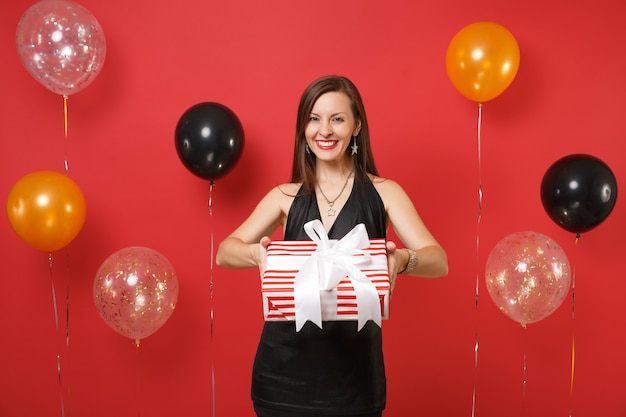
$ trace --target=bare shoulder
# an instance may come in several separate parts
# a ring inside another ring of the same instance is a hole
[[[399,183],[391,179],[370,175],[371,180],[384,202],[385,202],[406,196],[405,192]]]
[[[291,205],[300,188],[301,184],[297,183],[284,183],[276,186],[269,191],[265,198],[267,200],[271,200],[274,204],[278,204],[285,215],[288,212]]]
[[[286,183],[275,186],[268,191],[248,217],[231,235],[247,243],[257,242],[262,236],[271,236],[280,226],[285,224],[287,214],[292,203],[299,188],[299,184]]]
[[[288,197],[294,198],[296,195],[298,191],[301,186],[301,183],[284,183],[276,186],[273,190],[274,190]]]

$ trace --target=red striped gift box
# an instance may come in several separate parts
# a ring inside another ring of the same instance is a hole
[[[310,256],[315,253],[318,248],[314,241],[272,241],[268,248],[266,268],[263,275],[262,284],[262,292],[265,321],[295,321],[294,280],[301,267]],[[385,243],[385,239],[369,239],[370,245],[361,251],[370,256],[370,262],[357,265],[361,271],[375,287],[379,297],[382,319],[388,319],[389,313],[389,297],[390,287]],[[355,290],[350,278],[346,275],[332,292],[335,298],[329,304],[327,294],[320,294],[323,321],[357,320],[358,308]],[[362,254],[357,254],[353,256],[365,256]],[[319,292],[329,292],[323,289]]]

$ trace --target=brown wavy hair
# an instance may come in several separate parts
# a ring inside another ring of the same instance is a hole
[[[306,88],[301,97],[298,108],[297,116],[291,181],[295,183],[303,183],[308,192],[314,192],[316,181],[316,158],[314,154],[306,152],[306,143],[305,132],[313,106],[319,97],[330,92],[338,92],[346,94],[350,100],[354,119],[362,125],[356,139],[358,150],[357,155],[351,156],[354,160],[355,178],[361,181],[365,180],[369,181],[369,174],[378,175],[371,148],[369,128],[365,110],[361,96],[355,85],[346,77],[334,75],[320,77],[314,81]],[[352,151],[348,147],[347,152]]]

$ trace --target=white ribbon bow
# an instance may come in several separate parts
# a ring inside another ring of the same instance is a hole
[[[336,288],[340,281],[347,276],[353,285],[356,295],[357,305],[358,331],[362,328],[368,320],[372,320],[381,327],[381,313],[379,296],[375,286],[357,266],[371,261],[371,257],[364,249],[370,246],[369,238],[364,224],[358,224],[340,240],[329,240],[323,225],[320,220],[312,220],[304,225],[304,229],[307,234],[317,245],[317,249],[304,263],[295,277],[294,286],[295,315],[296,331],[300,331],[306,321],[310,320],[322,329],[322,303],[325,310],[336,312],[337,308],[337,299]]]

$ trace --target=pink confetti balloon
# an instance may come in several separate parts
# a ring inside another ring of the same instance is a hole
[[[17,51],[21,61],[29,73],[40,83],[55,93],[67,96],[78,92],[88,86],[100,72],[106,56],[106,42],[102,28],[93,15],[81,5],[65,0],[43,0],[30,7],[23,15],[18,24],[16,36]]]
[[[565,254],[558,244],[548,237],[539,233],[528,231],[511,234],[498,242],[492,250],[487,260],[485,273],[486,285],[491,298],[503,313],[512,319],[524,325],[540,321],[554,312],[563,302],[569,290],[570,284],[570,271],[569,262]]]
[[[178,297],[179,287],[177,276],[171,264],[163,255],[156,251],[145,247],[130,247],[118,251],[107,258],[98,271],[95,279],[93,291],[95,304],[100,315],[109,326],[122,335],[138,341],[152,334],[162,327],[172,314]]]

